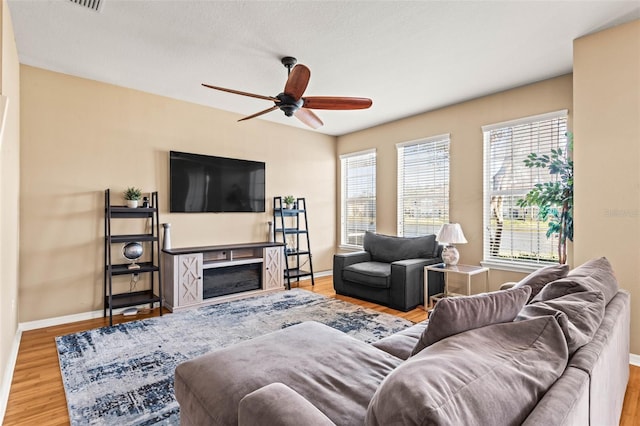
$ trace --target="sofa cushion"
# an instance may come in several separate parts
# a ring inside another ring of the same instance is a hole
[[[514,321],[520,321],[547,315],[555,317],[559,324],[567,341],[569,356],[573,355],[579,348],[590,342],[601,323],[605,313],[604,295],[599,291],[589,291],[585,287],[585,291],[572,293],[547,300],[535,301],[525,306]]]
[[[550,265],[537,270],[531,273],[517,283],[516,283],[514,287],[520,287],[527,286],[531,288],[531,295],[529,296],[529,300],[533,299],[542,289],[547,284],[558,279],[565,277],[569,272],[569,265],[565,264],[553,264],[555,265]]]
[[[469,296],[443,298],[437,302],[429,318],[429,323],[412,351],[413,356],[425,348],[442,339],[459,333],[488,325],[513,321],[528,299],[531,290],[527,285],[523,287]]]
[[[437,257],[438,245],[436,242],[435,235],[429,235],[411,238],[400,237],[377,234],[367,231],[363,240],[363,249],[370,253],[373,261],[384,262],[388,263],[400,260],[418,258],[424,258],[428,259]]]
[[[238,426],[250,426],[267,425],[290,426],[310,425],[317,426],[334,426],[336,425],[311,403],[289,387],[281,383],[272,383],[246,395],[240,402],[238,416]]]
[[[363,262],[350,265],[344,268],[342,274],[343,279],[348,281],[379,288],[389,288],[391,284],[391,264],[373,261],[369,262]]]
[[[405,360],[411,356],[413,350],[427,326],[429,321],[425,321],[421,322],[372,343],[373,346],[399,358]]]
[[[496,324],[458,334],[437,342],[406,361],[386,377],[373,396],[367,411],[366,424],[370,426],[395,425],[514,425],[521,424],[547,390],[562,374],[567,364],[567,346],[557,321],[552,317],[548,316],[525,321]]]
[[[336,424],[363,424],[369,401],[385,376],[400,364],[401,360],[328,326],[314,322],[305,322],[249,340],[244,341],[179,364],[175,371],[174,390],[181,409],[193,424],[204,425],[228,425],[237,423],[239,403],[246,395],[271,383],[279,382],[285,384],[311,403]]]
[[[605,300],[605,304],[608,304],[617,293],[619,286],[610,262],[604,257],[590,260],[569,272],[568,277],[578,277],[589,278],[582,282],[593,290],[599,290],[603,292]]]

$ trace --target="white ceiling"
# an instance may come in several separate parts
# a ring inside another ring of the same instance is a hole
[[[239,113],[239,118],[273,106],[267,101],[202,88],[200,82],[273,97],[282,91],[287,74],[279,58],[293,55],[312,70],[306,96],[356,96],[373,98],[373,106],[366,111],[314,111],[326,124],[316,132],[340,135],[477,97],[572,72],[572,42],[575,38],[640,17],[640,1],[288,1],[104,0],[99,13],[65,0],[8,0],[21,63]],[[307,129],[299,120],[275,111],[259,118]]]

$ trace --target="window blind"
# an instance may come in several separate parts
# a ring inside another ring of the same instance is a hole
[[[366,231],[376,232],[376,154],[375,150],[370,150],[341,156],[341,245],[362,246],[363,238]]]
[[[437,233],[443,223],[449,223],[449,177],[450,155],[449,150],[450,140],[449,133],[416,141],[397,144],[397,169],[398,189],[397,193],[398,221],[397,232],[399,236],[411,237]]]
[[[560,148],[564,151],[567,147],[567,110],[550,113],[484,127],[484,260],[490,261],[504,262],[508,264],[538,264],[558,261],[557,247],[558,243],[557,236],[547,237],[548,223],[539,219],[537,207],[520,208],[517,204],[536,184],[556,181],[556,176],[550,174],[547,168],[527,168],[524,161],[529,154],[550,155],[552,149]]]

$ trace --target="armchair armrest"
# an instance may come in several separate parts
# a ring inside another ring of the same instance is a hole
[[[391,263],[391,283],[390,294],[392,306],[405,311],[412,309],[416,306],[424,303],[424,267],[428,265],[437,264],[443,261],[439,258],[418,258],[402,260]]]
[[[333,263],[333,276],[334,288],[339,294],[345,290],[344,283],[342,276],[342,270],[346,267],[353,264],[370,261],[371,259],[371,254],[366,251],[357,251],[359,252],[342,253],[334,254]]]
[[[334,266],[336,261],[340,263],[343,268],[352,264],[364,262],[371,261],[371,254],[366,251],[359,251],[355,252],[341,253],[334,254]]]
[[[336,426],[333,422],[310,402],[294,390],[282,383],[272,383],[246,395],[239,403],[238,420],[238,426],[269,426],[273,425],[286,426],[313,425],[324,426]]]

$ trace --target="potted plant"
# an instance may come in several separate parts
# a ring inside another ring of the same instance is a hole
[[[559,263],[564,265],[567,261],[567,239],[573,242],[573,161],[571,155],[573,147],[573,133],[567,132],[567,150],[552,149],[550,155],[539,155],[532,152],[525,161],[526,167],[548,169],[550,174],[555,175],[559,178],[555,181],[542,184],[536,184],[534,188],[527,193],[524,198],[518,201],[519,207],[535,206],[539,207],[539,217],[543,220],[548,222],[547,238],[554,234],[558,236],[558,247]]]
[[[291,195],[287,195],[289,196],[285,196],[283,200],[285,205],[287,209],[292,209],[294,205],[295,201],[295,198]]]
[[[127,206],[131,208],[136,208],[138,205],[138,201],[141,199],[142,195],[142,191],[138,188],[134,187],[130,187],[125,191],[124,192],[124,198],[127,202]]]

